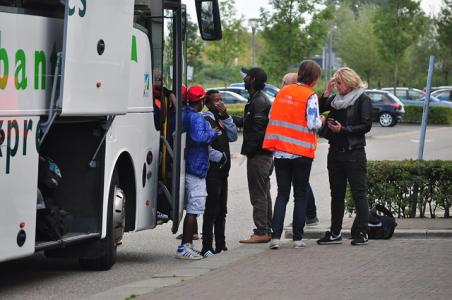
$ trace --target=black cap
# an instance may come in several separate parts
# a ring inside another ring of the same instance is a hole
[[[255,78],[258,82],[265,83],[267,80],[267,76],[266,72],[263,69],[255,67],[250,69],[242,68],[241,71],[243,73],[250,76],[250,77]]]

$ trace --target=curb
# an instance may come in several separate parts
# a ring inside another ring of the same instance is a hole
[[[150,293],[155,290],[164,287],[175,285],[183,281],[191,279],[207,273],[211,271],[216,270],[238,261],[261,253],[268,250],[268,243],[261,244],[253,244],[232,249],[219,255],[196,261],[181,261],[180,265],[172,269],[165,272],[153,275],[150,279],[131,283],[113,288],[108,290],[91,296],[86,300],[116,300],[133,299],[139,296],[142,299],[146,299],[146,294]]]
[[[393,238],[410,239],[452,239],[452,230],[448,229],[398,229],[396,228],[394,233]],[[329,228],[320,228],[316,229],[307,229],[304,231],[303,238],[310,239],[318,239],[324,236],[325,231],[329,230]],[[284,238],[288,239],[292,239],[292,228],[285,228]],[[350,237],[350,228],[343,228],[342,235],[345,239]]]

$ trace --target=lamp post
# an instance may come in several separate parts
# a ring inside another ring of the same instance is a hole
[[[253,53],[252,60],[252,66],[255,67],[256,65],[256,40],[255,36],[256,34],[256,30],[258,26],[259,19],[255,18],[252,18],[248,20],[250,26],[252,30],[252,55]]]

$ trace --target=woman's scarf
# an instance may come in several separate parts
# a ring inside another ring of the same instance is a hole
[[[348,108],[348,107],[353,105],[360,96],[364,93],[364,89],[360,88],[357,88],[344,95],[336,94],[331,104],[331,106],[337,110],[344,109]]]

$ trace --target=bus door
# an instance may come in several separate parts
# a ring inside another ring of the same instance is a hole
[[[132,38],[134,0],[100,0],[92,1],[78,0],[76,1],[66,1],[65,16],[65,28],[63,42],[61,96],[60,102],[61,110],[61,115],[72,116],[107,115],[127,113],[131,42]]]

